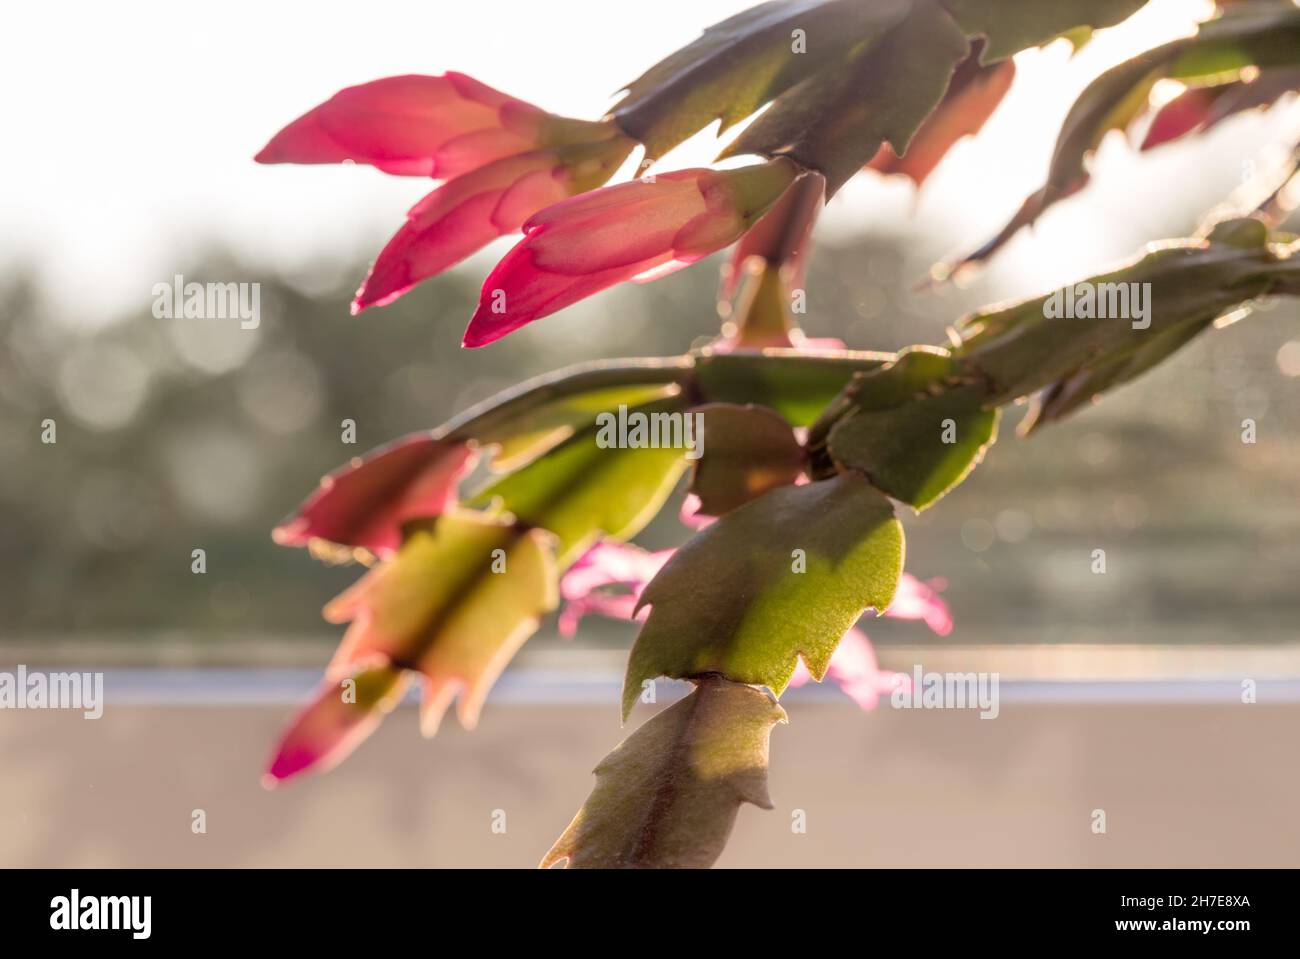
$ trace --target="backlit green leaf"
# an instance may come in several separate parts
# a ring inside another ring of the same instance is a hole
[[[1221,223],[1208,238],[1156,244],[1141,258],[1121,268],[1042,297],[968,317],[963,321],[964,341],[958,353],[991,380],[990,402],[1002,404],[1075,377],[1083,370],[1108,370],[1095,384],[1112,386],[1142,372],[1224,313],[1255,297],[1292,290],[1300,271],[1296,248],[1267,242],[1267,231],[1257,220],[1245,219]],[[1085,314],[1082,304],[1092,301]]]
[[[763,3],[708,28],[697,40],[659,62],[627,87],[627,93],[612,112],[621,129],[645,144],[647,161],[655,159],[715,120],[721,120],[719,133],[749,116],[774,97],[815,72],[835,69],[852,48],[872,43],[907,13],[911,0],[787,0]]]
[[[1112,26],[1124,20],[1146,4],[1147,0],[943,0],[943,4],[969,36],[985,36],[988,41],[983,54],[983,62],[988,63],[1010,56],[1021,50],[1044,44],[1063,34]]]
[[[464,411],[435,431],[437,437],[458,441],[473,441],[482,444],[496,444],[515,436],[520,426],[527,432],[532,416],[547,417],[545,410],[563,408],[566,404],[591,405],[580,398],[585,394],[598,394],[605,390],[654,391],[662,388],[668,396],[690,381],[693,362],[690,356],[596,361],[577,364],[523,382]]]
[[[819,354],[786,349],[768,349],[763,351],[742,350],[726,353],[705,353],[695,359],[695,379],[700,397],[706,402],[743,404],[750,403],[772,408],[793,426],[807,426],[815,420],[824,408],[843,388],[855,372],[876,367],[893,359],[893,354],[851,351]]]
[[[883,611],[892,599],[903,564],[903,533],[888,499],[857,473],[846,473],[824,481],[775,489],[717,520],[681,548],[644,590],[640,602],[652,609],[633,647],[624,684],[623,713],[626,718],[646,681],[662,675],[683,679],[716,672],[736,682],[766,685],[779,695],[785,688],[800,656],[814,677],[820,679],[840,638],[868,606]]]
[[[327,674],[338,678],[376,661],[421,673],[425,681],[421,716],[425,733],[431,735],[452,699],[460,695],[458,713],[463,725],[472,728],[491,685],[522,643],[535,631],[540,616],[557,605],[557,579],[553,536],[540,529],[522,529],[508,516],[455,508],[434,520],[412,524],[396,557],[375,567],[325,608],[325,617],[332,622],[352,622]]]
[[[985,386],[943,350],[920,348],[902,352],[897,361],[876,371],[857,375],[845,392],[845,407],[829,430],[827,442],[829,454],[839,467],[863,471],[875,487],[921,511],[957,484],[980,462],[987,446],[993,442],[999,411],[984,408]]]
[[[638,448],[603,447],[598,443],[599,429],[594,423],[529,465],[496,481],[471,499],[471,505],[486,505],[498,498],[521,522],[545,529],[559,537],[559,562],[565,567],[603,535],[619,540],[633,537],[659,510],[688,465],[682,447]],[[637,414],[682,413],[681,397],[630,409]]]
[[[511,472],[525,465],[593,423],[599,413],[616,409],[621,405],[636,407],[676,394],[681,389],[675,384],[634,384],[626,386],[613,386],[559,398],[530,410],[494,430],[482,430],[475,438],[481,443],[497,447],[490,464],[494,472]]]
[[[737,138],[722,156],[753,154],[770,157],[784,155],[826,176],[828,198],[875,155],[881,144],[887,142],[902,156],[913,134],[944,96],[955,69],[971,50],[967,36],[937,0],[913,0],[911,12],[877,43],[856,52],[844,67],[816,74],[783,94]]]
[[[595,770],[597,785],[576,816],[541,862],[543,869],[566,859],[570,868],[705,868],[716,862],[732,829],[740,804],[748,802],[764,809],[772,809],[767,786],[769,739],[773,724],[787,721],[784,711],[763,691],[715,677],[704,677],[690,695],[650,719],[606,757]]]

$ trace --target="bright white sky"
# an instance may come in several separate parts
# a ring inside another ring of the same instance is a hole
[[[388,177],[366,168],[258,166],[250,158],[279,127],[344,86],[392,74],[459,70],[553,111],[596,118],[617,88],[708,25],[749,5],[751,0],[674,0],[624,5],[604,0],[425,0],[130,2],[122,4],[44,0],[8,6],[1,72],[9,143],[0,191],[0,265],[25,260],[41,267],[47,293],[77,322],[94,323],[142,301],[186,254],[217,240],[251,261],[272,261],[290,269],[373,253],[401,221],[404,211],[430,188],[426,180]],[[939,230],[947,224],[953,249],[981,241],[1041,182],[1057,127],[1074,94],[1100,70],[1136,50],[1188,31],[1208,0],[1156,0],[1126,29],[1105,34],[1071,61],[1064,44],[1022,55],[1014,93],[978,140],[965,143],[933,179],[916,208],[907,183],[855,182],[836,199],[824,230]],[[1205,145],[1140,159],[1117,143],[1102,151],[1099,183],[1088,202],[1066,204],[1043,222],[1036,242],[1022,239],[997,268],[1023,286],[1025,276],[1065,280],[1162,233],[1169,216],[1158,199],[1174,191],[1214,202],[1239,182],[1242,157],[1256,157],[1276,126],[1249,118]],[[681,148],[660,170],[706,162],[717,150],[706,134]]]

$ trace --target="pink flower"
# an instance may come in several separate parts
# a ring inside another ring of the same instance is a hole
[[[565,604],[560,615],[561,635],[572,638],[582,617],[592,613],[618,619],[633,620],[639,596],[648,583],[670,558],[674,550],[649,552],[630,545],[601,543],[586,552],[561,580],[560,592]],[[864,710],[874,709],[880,696],[911,687],[907,675],[880,670],[867,635],[854,626],[844,635],[831,660],[826,674]],[[953,627],[947,605],[937,593],[945,584],[937,579],[925,583],[903,572],[893,602],[883,615],[893,618],[923,620],[936,634],[947,635]],[[812,679],[804,664],[799,660],[789,685],[797,688]]]
[[[592,128],[607,129],[605,125],[554,116],[533,105],[508,96],[466,75],[452,72],[437,76],[408,75],[384,78],[344,89],[279,131],[255,158],[258,163],[296,163],[311,164],[351,162],[370,164],[387,173],[447,179],[507,156],[578,139]]]
[[[574,563],[561,580],[560,593],[565,602],[558,621],[559,633],[566,638],[573,637],[582,618],[590,613],[616,619],[633,619],[637,601],[642,588],[653,578],[672,555],[673,549],[649,552],[631,546],[606,542],[595,545]],[[610,586],[622,587],[621,591],[613,592],[603,589]]]
[[[947,636],[952,632],[953,622],[948,604],[937,594],[948,586],[943,578],[934,578],[928,581],[922,581],[904,572],[900,578],[892,603],[884,615],[893,618],[912,620],[922,620],[938,636]]]
[[[864,711],[875,709],[881,696],[888,696],[896,689],[910,690],[912,680],[905,674],[879,670],[873,647],[865,633],[853,626],[842,638],[828,666],[826,677],[832,680]],[[799,687],[813,680],[804,663],[800,659],[789,683],[789,687]]]
[[[734,242],[779,199],[799,171],[785,158],[764,163],[727,171],[692,169],[659,175],[598,190],[560,202],[537,213],[522,225],[526,236],[502,260],[485,281],[477,309],[465,333],[464,346],[483,347],[522,326],[623,281],[655,278],[694,262]]]
[[[684,498],[679,512],[678,519],[684,526],[694,530],[701,530],[716,521],[716,517],[706,515],[700,512],[702,505],[699,496],[694,493],[688,493]],[[733,347],[724,338],[715,341],[711,344],[711,348],[719,352],[729,352]]]
[[[530,215],[565,198],[600,186],[615,172],[636,144],[611,121],[592,122],[557,116],[495,90],[463,74],[449,73],[439,76],[398,76],[347,88],[282,129],[255,158],[260,163],[367,163],[391,174],[427,176],[448,181],[409,211],[406,223],[384,248],[353,302],[353,312],[391,302],[420,281],[446,270],[499,236],[517,232]]]
[[[353,460],[322,479],[319,486],[299,508],[296,514],[273,529],[273,540],[284,546],[305,546],[316,540],[347,546],[364,548],[383,556],[391,555],[400,546],[402,524],[411,519],[437,517],[455,502],[458,480],[473,464],[474,454],[468,446],[435,438],[430,432],[408,436]]]
[[[354,299],[352,313],[389,303],[421,281],[441,273],[500,236],[518,232],[531,215],[566,198],[604,184],[632,150],[632,141],[618,135],[600,141],[532,151],[505,157],[449,181],[419,202],[407,215],[407,221],[382,250]]]

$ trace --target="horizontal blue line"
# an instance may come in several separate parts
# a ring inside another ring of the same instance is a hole
[[[252,669],[113,669],[104,671],[104,695],[106,706],[203,706],[288,705],[299,702],[321,683],[321,674],[315,670],[276,668]],[[1241,703],[1241,679],[1079,681],[999,680],[999,696],[1002,703],[1070,704],[1075,703]],[[605,670],[583,671],[531,668],[506,672],[495,686],[488,701],[498,705],[581,705],[618,703],[622,676]],[[1269,679],[1256,682],[1256,701],[1262,704],[1300,702],[1300,679]],[[831,682],[790,689],[783,698],[794,701],[852,702]],[[665,702],[680,697],[689,687],[686,683],[663,680],[659,686]],[[414,690],[408,700],[416,701]]]

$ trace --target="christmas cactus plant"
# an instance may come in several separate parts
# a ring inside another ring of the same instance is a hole
[[[494,681],[544,617],[562,605],[562,633],[589,611],[641,621],[626,670],[621,710],[625,722],[662,677],[686,681],[694,690],[641,725],[596,766],[596,788],[541,862],[585,866],[710,866],[719,856],[742,804],[768,807],[768,735],[788,717],[777,701],[790,684],[832,677],[866,707],[907,679],[880,672],[858,621],[866,611],[923,620],[939,634],[952,627],[936,588],[905,573],[901,510],[925,511],[973,471],[996,439],[1001,407],[1028,400],[1024,434],[1079,410],[1263,297],[1300,294],[1300,241],[1277,231],[1283,184],[1265,185],[1257,205],[1209,224],[1197,237],[1154,244],[1130,261],[1067,288],[955,319],[949,342],[882,354],[806,338],[797,325],[812,228],[822,208],[853,175],[904,175],[919,186],[957,140],[980,129],[1014,80],[1016,52],[1064,38],[1077,45],[1139,10],[1142,0],[776,0],[723,21],[637,78],[602,120],[562,118],[457,73],[386,78],[343,90],[281,130],[256,157],[261,163],[365,163],[391,174],[441,181],[406,217],[359,287],[354,313],[387,303],[505,234],[523,236],[488,275],[462,344],[477,349],[617,283],[648,281],[731,247],[719,292],[720,332],[711,343],[680,356],[582,364],[524,384],[433,429],[401,438],[335,470],[274,533],[277,542],[369,568],[323,611],[327,621],[348,626],[318,692],[289,724],[266,773],[271,783],[332,767],[357,747],[414,684],[421,690],[420,725],[431,736],[454,701],[461,724],[473,726]],[[1047,180],[990,244],[935,273],[937,280],[989,257],[1016,231],[1087,183],[1089,157],[1109,130],[1129,130],[1143,151],[1210,127],[1231,114],[1267,105],[1300,87],[1300,8],[1289,0],[1224,3],[1195,35],[1142,53],[1099,76],[1079,97],[1061,130]],[[757,114],[710,168],[659,171],[658,158],[716,121],[719,134]],[[686,480],[682,519],[696,531],[681,549],[652,554],[629,544]],[[639,150],[634,178],[607,185]],[[1151,97],[1160,80],[1181,84],[1176,97]]]

